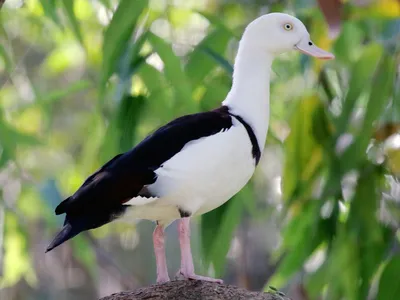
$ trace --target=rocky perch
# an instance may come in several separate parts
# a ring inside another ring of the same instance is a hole
[[[234,286],[203,281],[191,280],[189,281],[173,281],[162,284],[154,285],[149,286],[130,291],[119,292],[103,298],[99,300],[159,300],[163,299],[174,300],[193,299],[210,300],[225,299],[234,300],[239,299],[266,300],[290,300],[279,292],[268,293],[258,292],[253,292]]]

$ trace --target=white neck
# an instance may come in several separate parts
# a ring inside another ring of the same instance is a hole
[[[253,46],[244,39],[240,43],[234,66],[233,83],[230,91],[223,103],[230,108],[230,112],[239,116],[251,126],[256,136],[261,152],[264,148],[269,122],[269,109],[270,111],[269,96],[270,72],[273,56],[264,51],[258,47]]]

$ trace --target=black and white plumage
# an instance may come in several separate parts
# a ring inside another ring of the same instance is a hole
[[[246,146],[254,165],[260,160],[260,150],[253,131],[249,125],[239,117],[230,114],[228,106],[223,106],[212,111],[188,115],[178,118],[160,128],[128,152],[116,156],[88,178],[78,190],[71,196],[58,205],[55,211],[57,215],[67,213],[66,224],[72,225],[66,228],[71,231],[70,236],[61,235],[47,250],[50,250],[55,247],[67,237],[71,238],[80,231],[99,227],[124,214],[129,206],[142,206],[149,211],[148,215],[139,208],[138,217],[144,219],[150,219],[166,225],[175,219],[185,216],[190,216],[197,211],[192,209],[191,199],[180,205],[180,201],[173,201],[171,216],[162,211],[160,216],[152,216],[153,206],[160,206],[161,210],[171,205],[164,197],[170,194],[162,191],[167,188],[159,181],[166,181],[171,179],[167,174],[172,168],[183,167],[175,164],[175,160],[171,161],[179,153],[183,154],[192,148],[191,152],[197,151],[198,146],[191,147],[191,143],[197,143],[210,137],[229,131],[233,125],[241,127],[241,131],[248,135]],[[190,183],[186,183],[177,181],[176,187],[180,185],[186,189]],[[205,170],[204,175],[208,177],[211,170]],[[197,164],[198,155],[192,161]],[[216,166],[215,162],[211,162],[212,168]],[[194,180],[193,175],[188,180]],[[174,194],[179,192],[179,187]],[[76,231],[72,230],[76,225]],[[172,180],[176,180],[175,176]]]
[[[179,228],[182,261],[180,272],[184,277],[197,279],[214,280],[195,275],[191,256],[189,234],[189,217],[203,214],[220,206],[238,192],[250,179],[260,158],[267,134],[269,118],[269,79],[272,60],[277,54],[294,49],[322,58],[333,58],[330,54],[318,48],[309,41],[309,35],[303,24],[296,18],[283,14],[269,14],[256,19],[247,27],[240,44],[235,64],[232,88],[220,108],[211,111],[184,116],[176,119],[155,131],[130,151],[116,156],[87,179],[79,189],[56,208],[56,214],[66,214],[64,227],[48,247],[47,252],[83,231],[99,227],[119,217],[154,220],[158,224],[153,236],[157,263],[157,282],[169,281],[165,260],[163,228],[175,220],[180,218]]]

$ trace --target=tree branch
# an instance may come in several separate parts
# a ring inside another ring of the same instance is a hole
[[[135,290],[117,293],[110,295],[99,300],[142,300],[146,299],[157,300],[162,300],[166,299],[171,300],[192,300],[198,299],[207,300],[230,299],[228,300],[237,299],[268,300],[291,300],[280,293],[273,293],[253,292],[234,286],[194,280],[186,281],[180,280],[182,281],[172,281],[164,284],[152,285],[148,287],[140,288]]]

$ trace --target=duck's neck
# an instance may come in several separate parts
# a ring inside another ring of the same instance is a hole
[[[268,128],[270,106],[269,101],[270,71],[273,57],[258,47],[253,47],[245,42],[247,41],[241,41],[236,58],[234,66],[233,81],[232,87],[223,104],[228,106],[231,112],[243,118],[252,128],[256,136],[261,152],[264,148]]]

